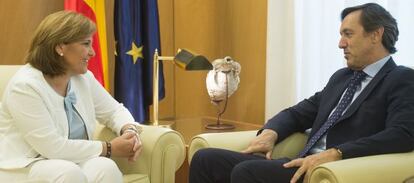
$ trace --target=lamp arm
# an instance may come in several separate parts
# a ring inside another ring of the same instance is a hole
[[[158,61],[161,60],[171,61],[174,60],[175,57],[171,56],[158,56]]]

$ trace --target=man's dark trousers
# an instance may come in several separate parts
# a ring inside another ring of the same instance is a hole
[[[283,164],[291,160],[287,158],[272,160],[267,160],[261,156],[240,153],[222,149],[208,148],[206,149],[201,149],[194,154],[190,168],[189,182],[192,183],[257,183],[288,183],[298,168],[284,168]],[[298,182],[303,182],[303,175],[302,177]]]

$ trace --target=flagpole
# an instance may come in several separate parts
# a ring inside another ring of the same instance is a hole
[[[158,51],[158,49],[155,49],[153,59],[153,119],[151,125],[155,126],[159,126],[159,101],[159,62],[160,60],[173,61],[174,59],[174,57],[170,56],[159,56]],[[172,128],[172,126],[173,122],[169,122],[172,124],[168,124],[162,125],[160,126],[165,126],[171,128]]]
[[[153,124],[154,126],[158,126],[158,113],[159,91],[158,82],[159,84],[159,62],[158,57],[159,57],[157,48],[155,50],[153,58],[153,108],[154,106],[153,113]]]

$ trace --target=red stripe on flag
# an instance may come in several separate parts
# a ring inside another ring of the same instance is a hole
[[[91,58],[88,63],[88,68],[94,75],[97,80],[104,86],[105,86],[104,82],[102,61],[101,57],[101,53],[99,41],[99,36],[97,31],[93,36],[93,43],[92,45],[94,50],[96,54],[95,57]],[[64,6],[65,10],[70,10],[78,12],[84,15],[90,19],[95,23],[96,23],[96,19],[95,12],[83,1],[85,0],[65,0]]]

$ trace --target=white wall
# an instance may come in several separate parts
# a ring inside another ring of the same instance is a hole
[[[266,120],[273,116],[278,111],[291,105],[295,102],[295,73],[293,72],[295,68],[294,57],[294,20],[293,1],[287,0],[269,0],[268,3],[267,50],[266,77],[265,118]]]

